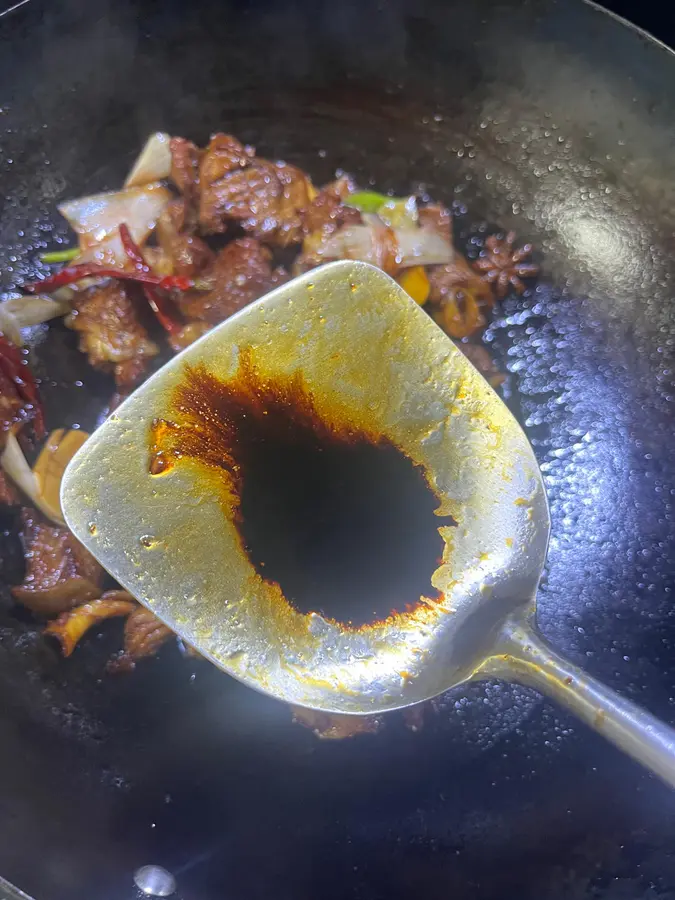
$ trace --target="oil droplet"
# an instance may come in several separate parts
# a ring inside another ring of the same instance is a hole
[[[351,292],[356,292],[358,288],[358,285],[354,283],[352,283],[351,282],[350,287]]]
[[[314,288],[314,284],[312,283],[308,283],[307,285],[307,289],[308,291],[312,291]]]
[[[96,535],[98,531],[96,523],[92,522],[88,523],[88,530],[90,534],[90,535],[94,536]]]
[[[157,542],[154,536],[148,535],[142,535],[139,540],[142,546],[149,549],[155,546]]]

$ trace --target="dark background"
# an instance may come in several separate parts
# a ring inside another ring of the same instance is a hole
[[[607,0],[600,5],[625,18],[648,31],[653,35],[671,46],[675,46],[675,14],[671,4],[655,2],[651,0],[639,3],[634,0]]]

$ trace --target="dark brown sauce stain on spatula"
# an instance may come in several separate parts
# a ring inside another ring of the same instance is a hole
[[[439,598],[431,584],[431,576],[443,557],[444,542],[438,529],[455,521],[434,514],[440,504],[423,471],[386,437],[352,426],[337,414],[332,419],[320,414],[300,372],[288,377],[266,376],[255,366],[251,352],[242,351],[237,372],[231,380],[220,380],[202,366],[186,367],[181,383],[174,389],[171,407],[174,420],[154,420],[151,431],[150,472],[159,476],[185,460],[198,463],[205,490],[219,491],[226,514],[236,525],[242,548],[257,572],[264,580],[277,584],[288,603],[301,613],[316,612],[333,620],[356,627],[383,620],[396,613]]]

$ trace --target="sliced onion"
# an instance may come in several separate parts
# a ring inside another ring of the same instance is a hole
[[[62,519],[62,515],[60,503],[60,488],[64,472],[71,459],[89,437],[88,433],[80,429],[73,429],[69,430],[57,429],[51,433],[43,447],[33,468],[33,473],[43,508],[51,509],[51,519]]]
[[[380,266],[386,253],[383,235],[384,225],[378,227],[370,221],[368,224],[351,226],[339,230],[320,246],[315,253],[325,260],[346,258],[359,260]],[[403,268],[419,265],[428,265],[447,264],[453,260],[453,247],[439,235],[429,230],[419,228],[409,229],[392,229],[394,253],[398,267]]]
[[[13,432],[8,433],[4,451],[0,457],[0,466],[13,482],[32,502],[39,510],[53,522],[60,525],[65,524],[61,510],[59,496],[61,478],[66,466],[74,454],[89,436],[86,432],[75,430],[66,431],[60,429],[51,433],[38,458],[34,472],[30,467]]]
[[[14,316],[9,310],[5,309],[6,303],[0,303],[0,333],[7,337],[16,347],[23,347],[24,343],[20,328]]]
[[[37,325],[57,317],[65,315],[70,311],[70,304],[64,296],[28,295],[29,296],[17,295],[0,303],[0,332],[4,333],[18,348],[24,345],[21,329]]]
[[[5,448],[0,459],[0,466],[13,482],[33,503],[43,513],[52,521],[61,525],[65,524],[62,517],[60,510],[56,511],[42,502],[37,480],[32,471],[14,434],[10,432],[7,437]]]
[[[400,259],[400,266],[405,267],[420,265],[442,265],[450,263],[454,256],[453,247],[439,234],[426,229],[419,228],[415,229],[394,229],[398,244]]]
[[[13,317],[19,328],[31,327],[64,315],[70,311],[70,304],[63,296],[33,295],[13,297],[0,305],[0,309]]]
[[[60,206],[59,210],[79,237],[81,255],[77,262],[96,261],[108,265],[123,267],[127,261],[119,236],[119,227],[123,222],[128,226],[133,240],[141,246],[155,226],[159,217],[171,199],[171,192],[163,185],[155,183],[139,187],[131,187],[121,191],[94,195],[69,202]]]
[[[170,149],[170,136],[162,132],[156,132],[148,138],[141,152],[137,158],[124,184],[125,188],[150,184],[168,178],[170,174],[172,161]]]

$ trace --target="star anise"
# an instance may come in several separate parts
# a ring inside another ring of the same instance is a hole
[[[500,238],[495,235],[490,236],[486,239],[484,248],[480,255],[473,263],[475,269],[479,271],[486,282],[492,285],[498,298],[506,296],[510,286],[520,295],[526,289],[522,279],[534,277],[539,273],[539,266],[529,261],[532,251],[532,244],[526,244],[519,248],[514,248],[516,236],[514,232],[509,232],[504,238]]]

